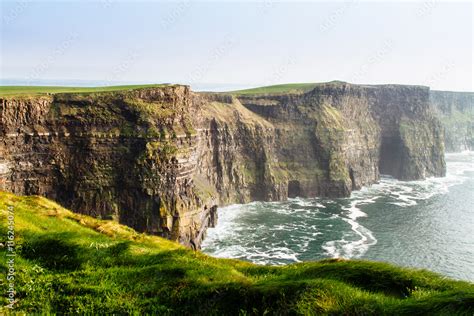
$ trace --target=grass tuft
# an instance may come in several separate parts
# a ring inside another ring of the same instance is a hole
[[[69,314],[141,314],[176,315],[472,315],[474,311],[474,285],[466,282],[450,280],[432,272],[396,267],[386,263],[345,260],[326,260],[282,266],[261,266],[237,260],[212,258],[199,252],[195,252],[162,238],[140,234],[115,222],[99,220],[73,213],[44,197],[20,197],[0,191],[0,227],[1,239],[0,256],[6,259],[7,206],[12,205],[14,212],[16,249],[15,268],[16,311],[20,313]],[[5,307],[7,300],[2,296],[0,314],[10,312]],[[0,273],[5,275],[8,267],[3,258],[0,263]]]

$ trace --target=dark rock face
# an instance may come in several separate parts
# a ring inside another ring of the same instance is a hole
[[[465,150],[474,150],[474,93],[470,92],[431,91],[430,92],[430,101],[444,128],[445,146],[447,152],[459,152]]]
[[[341,83],[330,83],[317,86],[313,91],[298,95],[267,96],[259,97],[239,97],[240,101],[251,110],[268,119],[276,125],[286,125],[288,121],[294,121],[296,125],[306,131],[314,129],[314,138],[307,146],[316,146],[314,160],[317,160],[324,171],[330,171],[325,180],[324,189],[332,188],[327,195],[342,195],[378,179],[379,173],[388,174],[402,180],[420,179],[429,176],[444,176],[445,170],[442,130],[438,121],[430,109],[429,100],[429,89],[424,87],[388,85],[380,86],[360,86]],[[326,195],[323,189],[318,195]]]
[[[429,98],[429,89],[425,87],[389,85],[386,86],[375,86],[367,88],[368,96],[372,102],[372,107],[375,118],[381,128],[380,143],[381,144],[379,166],[381,173],[390,175],[401,180],[413,180],[420,179],[430,176],[445,176],[444,150],[442,129],[438,120],[430,109]]]
[[[129,91],[89,94],[59,94],[51,96],[0,100],[0,189],[20,194],[41,194],[53,199],[76,211],[98,217],[115,219],[138,230],[166,237],[198,249],[208,227],[215,224],[217,219],[216,206],[257,200],[274,201],[297,196],[305,197],[322,196],[336,197],[347,196],[354,190],[378,181],[380,172],[402,179],[420,179],[427,176],[442,176],[445,172],[442,129],[430,110],[428,88],[407,86],[359,86],[342,83],[329,83],[318,86],[310,92],[275,95],[236,96],[221,94],[195,94],[184,86],[170,86]]]
[[[202,226],[215,223],[215,205],[214,196],[197,193],[192,180],[197,160],[196,151],[199,135],[194,129],[190,119],[196,110],[188,86],[171,86],[158,89],[147,89],[117,93],[83,94],[59,94],[52,97],[44,97],[20,99],[5,99],[0,101],[1,124],[0,163],[1,174],[0,189],[20,194],[38,194],[47,196],[81,213],[107,219],[115,219],[140,231],[163,236],[192,246],[195,238],[199,236]]]

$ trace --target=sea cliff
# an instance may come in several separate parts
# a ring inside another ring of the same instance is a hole
[[[255,200],[276,201],[296,196],[307,197],[319,196],[338,197],[348,196],[352,191],[377,181],[382,172],[404,181],[445,174],[443,131],[430,106],[429,89],[425,87],[392,85],[376,86],[358,86],[337,81],[298,89],[273,92],[194,93],[187,86],[175,85],[118,91],[86,93],[65,93],[23,96],[9,96],[0,98],[0,189],[23,195],[39,194],[55,200],[77,212],[103,219],[113,219],[140,231],[165,237],[194,248],[199,248],[207,227],[216,224],[218,206]]]
[[[446,152],[459,152],[465,150],[474,150],[474,93],[470,92],[433,91],[430,91],[430,100],[436,113],[439,117],[444,128],[445,144]]]

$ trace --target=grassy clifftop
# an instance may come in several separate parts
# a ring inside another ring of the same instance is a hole
[[[312,89],[318,85],[318,83],[292,83],[288,84],[283,84],[267,86],[253,88],[241,90],[232,91],[228,93],[236,95],[243,95],[266,94],[270,94],[293,93],[303,93]]]
[[[103,92],[122,91],[146,88],[150,88],[161,87],[166,84],[146,84],[144,85],[122,85],[114,86],[92,87],[79,87],[57,86],[0,86],[0,97],[24,96],[33,95],[49,94],[64,93],[86,93]]]
[[[147,88],[154,88],[169,85],[167,84],[143,84],[141,85],[124,85],[110,86],[88,87],[53,86],[0,86],[0,97],[12,97],[38,95],[64,93],[87,93],[106,92],[123,91]],[[229,92],[228,93],[239,95],[267,94],[290,93],[299,93],[308,91],[318,85],[318,83],[294,83],[290,84],[284,84],[247,89]]]
[[[11,282],[16,292],[14,304],[16,311],[28,312],[98,314],[189,314],[214,315],[313,314],[447,314],[471,315],[474,311],[474,284],[450,280],[430,272],[398,268],[388,264],[363,261],[346,261],[330,260],[290,265],[282,267],[260,266],[236,260],[217,259],[187,249],[177,244],[161,238],[139,234],[129,228],[110,221],[102,221],[73,213],[42,197],[19,197],[6,193],[0,193],[0,207],[2,244],[1,253],[2,294],[7,293]],[[6,282],[7,268],[6,255],[11,253],[6,245],[9,217],[13,215],[16,247],[16,255],[14,260],[15,280]],[[2,312],[9,312],[7,296],[2,295]]]

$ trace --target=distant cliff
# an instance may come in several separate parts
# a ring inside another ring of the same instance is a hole
[[[175,85],[123,91],[7,97],[0,99],[0,189],[20,194],[39,194],[49,197],[78,212],[102,218],[111,218],[139,230],[173,239],[192,247],[199,247],[207,227],[215,224],[217,206],[258,200],[275,201],[297,196],[306,197],[320,196],[337,197],[348,196],[351,191],[376,182],[381,172],[403,180],[421,179],[428,176],[443,176],[445,172],[442,129],[430,109],[428,88],[413,86],[361,86],[336,82],[316,85],[307,89],[268,94],[256,93],[194,93],[186,86]]]
[[[464,150],[474,150],[474,93],[470,92],[430,91],[430,100],[445,129],[445,147],[447,152],[458,152]]]

